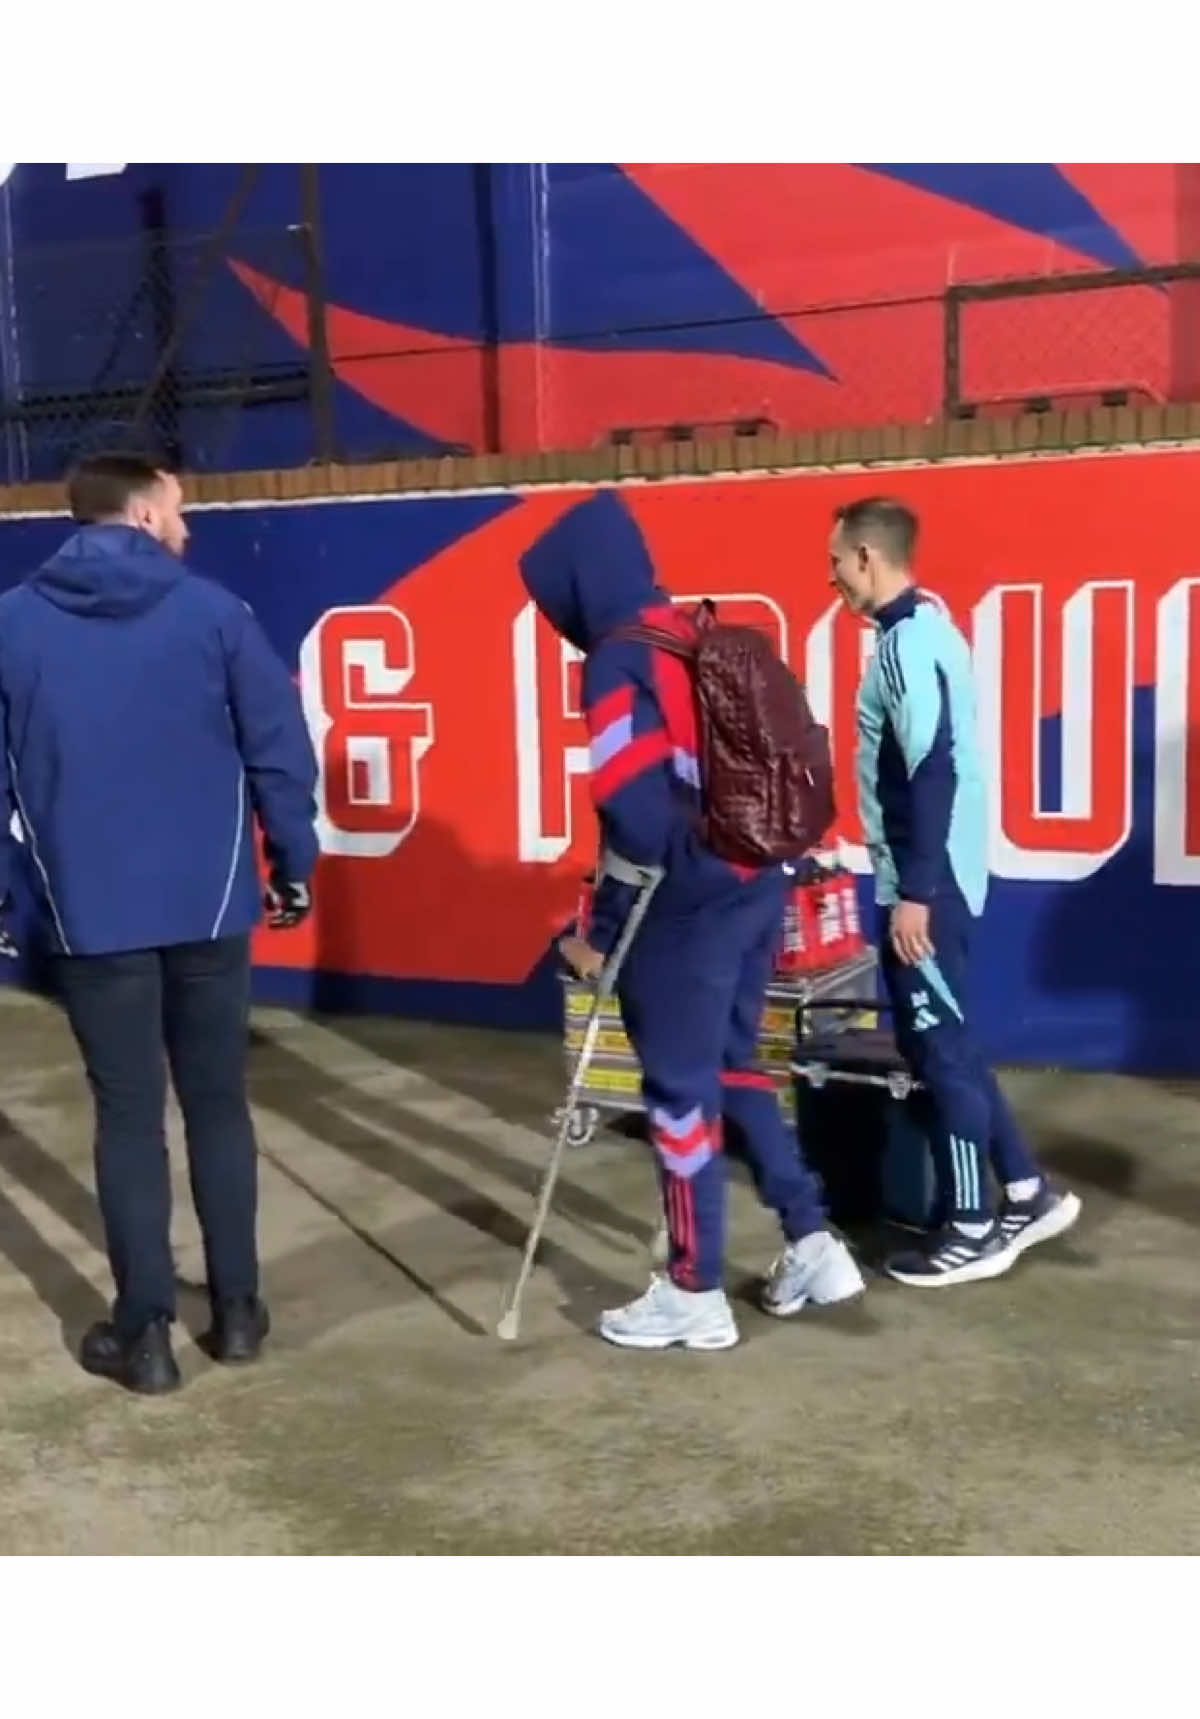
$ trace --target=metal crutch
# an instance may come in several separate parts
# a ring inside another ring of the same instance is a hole
[[[664,873],[662,867],[639,867],[610,852],[604,856],[601,873],[640,890],[614,949],[597,978],[594,999],[561,1116],[558,1133],[544,1173],[538,1201],[517,1278],[505,1302],[495,1333],[502,1341],[515,1341],[519,1335],[521,1302],[548,1214],[572,1120],[598,1037],[603,1007],[612,993],[620,970]]]

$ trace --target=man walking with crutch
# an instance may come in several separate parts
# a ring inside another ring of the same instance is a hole
[[[121,454],[86,458],[68,479],[68,500],[79,529],[38,572],[0,600],[0,897],[8,895],[12,813],[16,812],[53,952],[54,970],[96,1102],[96,1181],[117,1295],[112,1317],[87,1331],[80,1356],[85,1369],[147,1394],[180,1383],[169,1332],[176,1308],[164,1115],[168,1065],[184,1116],[191,1183],[204,1243],[213,1322],[205,1346],[221,1362],[253,1360],[267,1332],[268,1315],[259,1293],[256,1236],[256,1146],[245,1090],[251,930],[261,911],[252,824],[261,824],[270,874],[267,905],[272,925],[293,926],[307,913],[314,864],[315,763],[295,687],[245,604],[182,566],[187,535],[178,480],[141,458]]]
[[[754,1067],[757,1033],[782,918],[787,878],[779,865],[750,868],[732,865],[709,850],[696,827],[701,785],[696,694],[686,656],[697,625],[656,588],[651,560],[635,523],[615,493],[603,492],[569,511],[521,560],[522,579],[538,607],[557,630],[586,655],[582,696],[591,740],[592,787],[605,845],[635,875],[663,872],[616,980],[625,1027],[642,1067],[644,1100],[659,1166],[670,1241],[668,1272],[630,1305],[604,1313],[598,1329],[607,1340],[626,1347],[720,1349],[736,1344],[738,1332],[722,1283],[725,1201],[723,1122],[737,1129],[761,1196],[780,1216],[786,1243],[764,1286],[764,1307],[783,1317],[807,1304],[837,1302],[862,1291],[863,1280],[845,1244],[828,1230],[817,1189],[781,1116],[771,1081]],[[566,939],[563,952],[584,978],[598,976],[638,895],[636,885],[606,874],[597,889],[587,941]],[[620,633],[647,627],[684,653]]]

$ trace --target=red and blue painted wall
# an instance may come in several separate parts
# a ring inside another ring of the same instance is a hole
[[[617,432],[687,424],[703,432],[758,418],[785,429],[929,420],[943,407],[943,295],[950,284],[1134,268],[1195,257],[1200,228],[1199,168],[1186,164],[431,164],[324,166],[319,173],[338,448],[351,459],[458,449],[505,451],[591,446]],[[62,167],[16,166],[0,189],[0,372],[6,400],[32,389],[87,385],[126,367],[148,374],[155,352],[150,308],[136,301],[147,228],[169,245],[216,229],[237,185],[236,167],[132,165],[94,178],[70,179]],[[1200,300],[1191,286],[1140,286],[970,304],[962,312],[962,393],[986,406],[1046,393],[1072,399],[1122,386],[1150,399],[1200,396]],[[292,227],[302,219],[299,170],[264,166],[183,345],[182,363],[219,370],[293,362],[309,341],[303,263]],[[186,463],[237,467],[295,464],[314,452],[309,409],[297,402],[258,405],[215,439],[201,409],[182,424]],[[35,437],[14,477],[47,475]],[[186,275],[186,243],[170,265]]]
[[[557,1019],[550,943],[572,915],[579,877],[595,855],[575,661],[525,601],[518,558],[581,492],[544,490],[198,509],[192,514],[195,565],[250,601],[298,678],[322,770],[317,914],[296,934],[263,933],[257,950],[263,994],[282,1000],[525,1025]],[[1200,583],[1192,552],[1200,451],[1150,451],[897,469],[885,481],[922,514],[921,581],[943,598],[972,639],[992,789],[992,892],[982,931],[976,1002],[991,1051],[1004,1059],[1090,1068],[1200,1071],[1200,1000],[1192,965],[1200,940],[1200,670]],[[845,854],[862,875],[866,865],[853,808],[853,700],[870,634],[835,604],[826,579],[830,511],[862,488],[861,475],[799,472],[629,486],[622,492],[644,530],[662,580],[679,597],[713,596],[733,616],[764,627],[799,672],[832,728]],[[65,520],[0,519],[0,587],[22,576],[63,538]]]

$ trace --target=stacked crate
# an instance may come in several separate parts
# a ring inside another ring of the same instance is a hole
[[[769,987],[758,1042],[759,1067],[773,1078],[785,1116],[794,1121],[795,1098],[791,1068],[797,1049],[797,1009],[802,1031],[825,1034],[852,1026],[874,1026],[876,990],[874,950],[864,950],[825,969],[777,977]],[[640,1109],[640,1067],[622,1026],[617,1000],[611,997],[603,1007],[596,1048],[586,1075],[571,1136],[574,1144],[586,1144],[595,1132],[601,1110],[628,1113]],[[574,979],[565,980],[564,1047],[568,1067],[572,1070],[581,1047],[595,997],[593,988]],[[821,1009],[822,998],[856,1007]]]

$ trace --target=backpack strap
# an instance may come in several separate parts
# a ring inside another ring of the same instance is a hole
[[[642,643],[689,662],[695,659],[697,643],[687,641],[666,629],[633,623],[616,629],[605,636],[605,641],[614,640]]]
[[[691,615],[698,637],[690,641],[665,628],[638,622],[628,623],[613,630],[605,638],[646,644],[688,662],[695,661],[703,633],[716,623],[716,605],[710,598],[703,598]]]
[[[704,632],[716,624],[716,603],[710,598],[702,598],[688,614],[696,629],[696,639],[688,641],[667,628],[635,621],[617,627],[605,635],[602,641],[615,640],[644,643],[686,661],[694,661]]]

